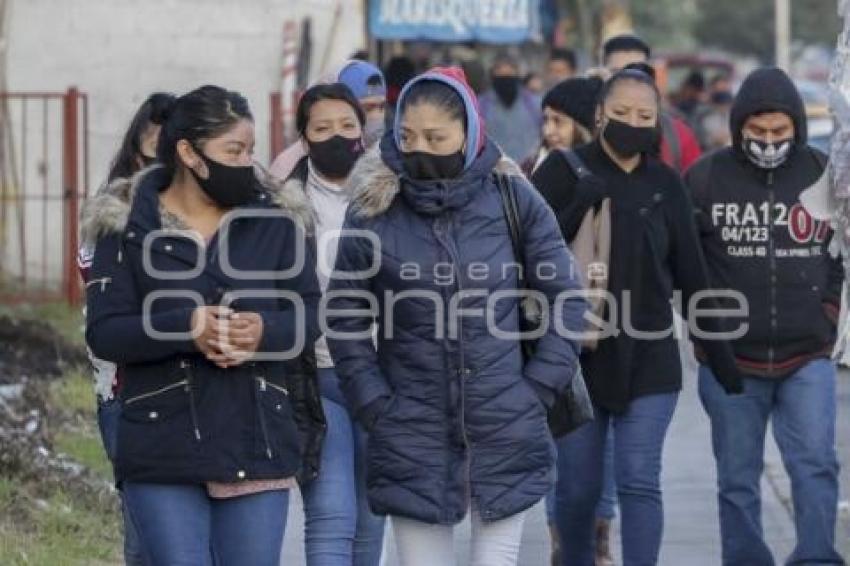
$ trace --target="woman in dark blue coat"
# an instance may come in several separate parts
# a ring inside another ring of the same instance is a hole
[[[304,244],[309,215],[303,194],[288,193],[258,176],[252,161],[254,128],[246,100],[236,93],[208,85],[177,99],[163,127],[158,148],[159,164],[142,171],[129,182],[112,185],[93,200],[84,214],[84,238],[97,243],[87,291],[87,341],[94,355],[121,365],[124,370],[115,472],[149,565],[226,564],[278,565],[289,488],[315,449],[305,405],[319,400],[305,395],[312,377],[303,350],[317,339],[316,309],[320,296],[311,246]]]
[[[458,69],[436,69],[412,81],[401,94],[394,130],[384,137],[379,150],[361,159],[348,181],[354,196],[345,223],[334,275],[328,296],[328,343],[353,414],[369,429],[368,492],[373,511],[392,516],[402,564],[452,564],[451,528],[471,510],[473,522],[473,564],[515,564],[524,511],[538,502],[553,484],[554,443],[547,427],[547,408],[576,372],[578,347],[565,331],[579,331],[585,308],[571,258],[550,209],[513,164],[484,133],[475,98]],[[523,269],[529,287],[538,294],[552,321],[537,344],[536,354],[523,364],[518,331],[518,268]],[[515,258],[497,179],[502,177],[516,196],[522,233],[521,258]],[[369,327],[377,320],[377,349]]]

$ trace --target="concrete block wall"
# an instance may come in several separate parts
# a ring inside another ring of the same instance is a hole
[[[267,165],[268,155],[269,93],[279,88],[282,62],[283,26],[288,19],[312,18],[313,53],[311,78],[323,72],[319,67],[326,48],[330,67],[365,45],[365,0],[83,0],[12,0],[7,63],[7,86],[12,91],[63,91],[73,85],[89,95],[90,192],[104,180],[110,161],[135,110],[150,92],[159,90],[182,93],[204,84],[217,84],[240,92],[249,99],[256,122],[257,139],[256,154],[258,160]],[[45,166],[52,192],[60,191],[61,158],[53,150]],[[31,144],[41,137],[41,125],[32,113],[28,125]],[[61,117],[54,113],[49,125],[49,136],[54,140],[61,136]],[[40,225],[42,214],[34,209],[26,214],[28,224]],[[335,32],[331,32],[336,5],[341,5],[341,16]],[[37,176],[40,164],[34,162],[26,164],[27,171]],[[15,265],[7,249],[2,263]],[[12,127],[20,131],[19,117],[13,117]],[[36,160],[38,152],[30,151],[31,160]],[[39,240],[35,233],[27,237]]]

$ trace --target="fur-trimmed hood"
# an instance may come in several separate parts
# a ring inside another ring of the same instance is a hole
[[[91,247],[101,238],[109,234],[122,232],[127,225],[136,192],[148,175],[162,168],[162,165],[155,164],[141,170],[129,178],[120,178],[102,186],[95,195],[83,204],[80,219],[80,241],[83,246]],[[261,166],[255,165],[257,180],[263,191],[270,196],[272,204],[291,213],[296,218],[300,220],[301,225],[308,233],[312,231],[313,224],[313,215],[306,196],[301,187],[291,182],[285,182],[277,179]],[[170,229],[180,229],[185,228],[174,215],[165,214],[161,217],[163,228]]]
[[[381,154],[379,144],[375,144],[357,163],[352,171],[346,184],[346,188],[352,193],[352,208],[358,216],[365,218],[373,218],[382,214],[388,210],[394,200],[401,190],[399,173],[393,170],[385,161]],[[502,153],[492,170],[501,175],[526,178],[520,168],[515,162]]]

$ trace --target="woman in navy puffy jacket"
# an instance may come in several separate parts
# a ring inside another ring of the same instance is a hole
[[[352,196],[328,297],[328,343],[351,410],[369,431],[368,485],[369,502],[374,512],[392,516],[401,562],[406,565],[453,563],[452,528],[470,510],[473,521],[473,564],[515,564],[524,512],[542,498],[554,482],[554,444],[547,427],[547,408],[571,380],[576,370],[578,347],[565,330],[579,331],[585,308],[570,255],[551,210],[519,171],[485,135],[474,95],[458,69],[436,69],[413,80],[401,93],[394,129],[385,135],[378,150],[361,158],[348,181]],[[524,362],[519,342],[518,263],[531,290],[537,293],[551,320],[532,357]],[[516,197],[521,231],[521,258],[515,258],[497,179],[502,178]],[[369,329],[377,321],[377,343]]]

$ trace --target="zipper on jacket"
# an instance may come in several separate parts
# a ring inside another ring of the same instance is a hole
[[[112,282],[112,277],[103,277],[101,278],[89,280],[84,287],[88,288],[99,283],[101,292],[105,292],[106,285]]]
[[[153,391],[141,394],[125,400],[124,404],[129,405],[141,400],[157,396],[177,388],[187,386],[189,381],[185,379],[178,382],[173,383]]]
[[[263,376],[255,376],[256,382],[257,380],[259,392],[256,398],[256,408],[266,449],[266,454],[269,460],[273,459],[273,453],[271,448],[267,425],[261,401],[260,400],[260,395],[265,393],[265,392],[269,386],[281,390],[288,396],[288,392],[284,389],[267,382]]]
[[[468,456],[466,463],[466,487],[468,494],[467,499],[472,506],[472,500],[475,496],[472,486],[471,477],[471,466],[473,454],[472,446],[467,433],[465,420],[466,396],[465,385],[467,369],[465,361],[462,319],[458,323],[458,337],[460,364],[458,375],[460,383],[460,414],[461,434]],[[438,232],[437,238],[446,250],[453,261],[454,270],[457,283],[457,293],[462,292],[463,287],[459,265],[459,259],[448,241],[443,241],[441,235],[448,237],[448,233]],[[453,214],[446,216],[446,225],[447,231],[452,225]],[[435,225],[440,221],[436,220]]]
[[[193,385],[194,375],[193,375],[191,363],[185,360],[180,360],[180,367],[185,371],[186,377],[186,390],[189,397],[189,403],[192,422],[194,431],[194,435],[197,441],[201,441],[201,435],[199,427],[199,422],[195,402]]]
[[[776,305],[776,265],[774,231],[774,220],[775,194],[773,186],[774,180],[774,173],[772,169],[767,172],[767,184],[769,199],[768,230],[768,236],[769,254],[768,252],[770,277],[770,327],[768,341],[768,373],[773,374],[775,353],[774,348],[774,340],[777,316]]]
[[[260,377],[259,380],[261,380],[261,390],[265,391],[267,387],[269,387],[278,391],[287,396],[289,396],[289,392],[287,388],[284,387],[265,380],[264,378]]]
[[[207,248],[204,253],[209,253],[209,263],[213,264],[217,263],[219,254],[219,249],[220,247],[218,243],[219,233],[217,229],[213,236],[207,244]],[[210,247],[212,249],[211,254],[209,251]]]

